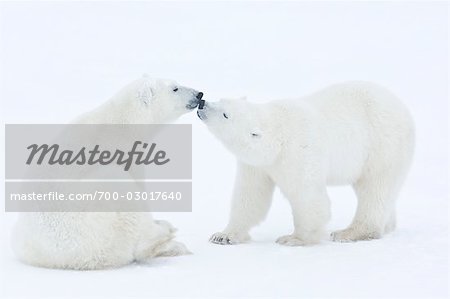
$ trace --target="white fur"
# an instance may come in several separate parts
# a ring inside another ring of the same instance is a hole
[[[184,245],[173,240],[175,230],[168,222],[152,220],[151,213],[81,213],[69,212],[67,213],[24,213],[20,215],[18,222],[13,233],[13,247],[19,259],[26,263],[42,267],[53,268],[89,270],[123,266],[134,261],[145,262],[156,256],[172,256],[190,253]],[[96,109],[78,118],[74,123],[93,124],[146,124],[170,122],[185,113],[195,108],[198,92],[192,89],[180,86],[176,82],[145,77],[135,81],[127,86],[111,99]],[[173,92],[174,88],[178,88],[178,92]]]
[[[249,240],[249,230],[265,218],[271,203],[273,189],[277,185],[290,202],[294,221],[294,232],[277,240],[281,244],[294,246],[318,243],[323,237],[330,214],[330,206],[326,185],[352,185],[358,198],[358,206],[353,221],[348,228],[332,233],[334,241],[353,241],[379,238],[395,228],[395,202],[411,162],[414,146],[414,126],[410,114],[402,103],[386,89],[368,82],[349,82],[335,85],[300,99],[275,101],[257,105],[243,100],[225,100],[215,103],[209,103],[198,113],[213,134],[219,138],[238,158],[238,168],[229,223],[222,233],[213,234],[211,242],[222,244],[240,243]]]

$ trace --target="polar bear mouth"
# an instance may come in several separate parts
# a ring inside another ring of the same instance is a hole
[[[186,105],[186,107],[187,109],[192,110],[196,108],[197,108],[198,104],[198,102],[190,102],[190,103]]]
[[[186,108],[192,110],[198,107],[200,108],[198,109],[202,109],[205,101],[203,99],[202,101],[203,94],[204,96],[203,92],[198,92],[196,96],[195,95],[195,100],[191,100],[186,106]]]
[[[202,110],[197,110],[197,116],[198,116],[200,120],[205,120],[207,117],[205,112],[202,108]]]

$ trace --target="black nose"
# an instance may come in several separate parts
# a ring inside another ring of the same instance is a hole
[[[201,92],[199,92],[196,97],[198,100],[201,100],[203,96],[203,93]]]
[[[204,108],[205,104],[205,100],[199,100],[198,109],[200,109],[200,110]]]

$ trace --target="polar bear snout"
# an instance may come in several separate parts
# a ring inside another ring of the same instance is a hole
[[[197,116],[203,121],[209,120],[211,121],[207,124],[209,125],[213,125],[212,121],[213,122],[216,122],[218,119],[219,114],[221,119],[223,117],[227,119],[228,119],[227,113],[225,113],[223,109],[219,104],[218,102],[207,102],[203,100],[200,100],[200,101],[197,112]]]
[[[204,104],[205,105],[204,103],[202,109],[199,108],[197,111],[197,117],[198,115],[199,119],[204,120],[206,120],[207,116],[206,117],[206,112],[204,108]]]
[[[210,106],[205,100],[200,100],[200,101],[197,112],[197,116],[198,116],[200,120],[204,121],[208,118],[207,115],[208,112],[211,108],[211,104]]]
[[[191,110],[196,108],[203,103],[202,102],[202,101],[205,102],[202,100],[203,94],[204,96],[203,92],[199,92],[195,91],[194,94],[194,98],[191,100],[189,102],[186,106],[187,108]]]
[[[200,109],[200,110],[204,108],[205,102],[205,100],[199,100],[199,104],[198,109]]]

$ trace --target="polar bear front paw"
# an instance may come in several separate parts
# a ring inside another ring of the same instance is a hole
[[[280,237],[276,240],[276,243],[287,246],[304,246],[311,245],[317,243],[317,242],[308,241],[303,239],[296,235],[290,234],[292,235],[287,235]]]
[[[229,233],[219,232],[212,235],[209,240],[211,243],[223,245],[233,245],[246,242],[246,241],[250,240],[250,236],[246,233],[247,234],[241,234]]]

